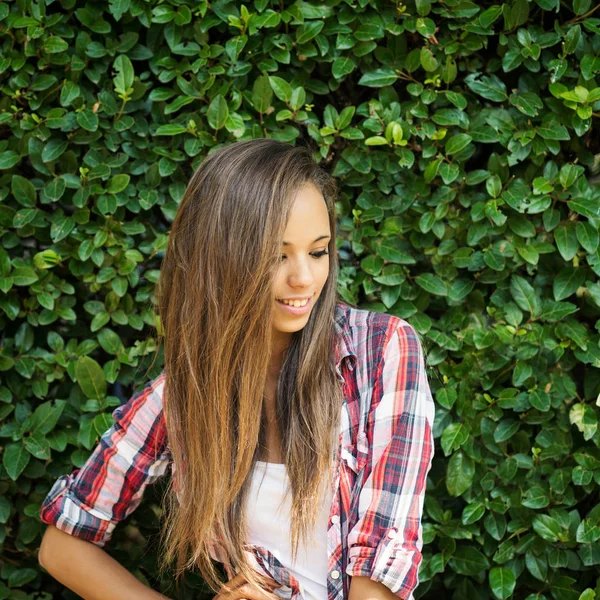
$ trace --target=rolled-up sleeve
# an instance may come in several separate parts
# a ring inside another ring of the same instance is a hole
[[[114,423],[101,437],[89,458],[82,467],[60,477],[54,483],[41,506],[39,514],[43,523],[50,524],[67,533],[91,542],[102,547],[108,542],[117,523],[127,517],[141,502],[145,488],[166,473],[171,461],[162,408],[162,393],[164,385],[164,372],[112,412]]]
[[[433,425],[435,408],[426,374],[423,350],[417,332],[403,319],[396,319],[386,333],[381,359],[377,368],[372,394],[367,430],[369,448],[359,497],[358,520],[348,534],[349,560],[345,573],[351,576],[365,576],[382,583],[401,598],[410,600],[419,582],[418,572],[422,557],[422,517],[427,475],[430,469],[434,453]]]

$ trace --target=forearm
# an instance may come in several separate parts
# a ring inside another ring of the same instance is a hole
[[[165,600],[166,597],[146,586],[117,561],[97,545],[65,533],[50,525],[45,533],[39,556],[39,562],[54,578],[85,600]]]
[[[349,593],[349,600],[398,600],[399,597],[383,584],[372,580],[368,577],[362,576],[356,576],[351,578]]]

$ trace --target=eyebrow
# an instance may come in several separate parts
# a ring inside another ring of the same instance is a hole
[[[312,243],[313,244],[322,239],[330,238],[332,236],[328,235],[323,235],[321,236],[316,238]],[[294,245],[289,242],[283,241],[282,244],[283,246]]]

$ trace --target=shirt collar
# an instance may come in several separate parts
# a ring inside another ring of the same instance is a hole
[[[344,359],[348,363],[349,370],[354,370],[355,363],[357,359],[357,356],[353,340],[350,332],[349,315],[351,307],[337,302],[335,310],[336,355],[336,366],[338,369],[338,374],[341,370],[341,364]],[[348,357],[354,357],[353,361]]]

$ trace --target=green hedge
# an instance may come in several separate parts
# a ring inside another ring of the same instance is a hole
[[[156,348],[152,296],[171,223],[190,175],[211,149],[243,138],[266,137],[311,144],[316,156],[340,182],[339,222],[340,292],[351,303],[405,318],[423,335],[436,405],[436,452],[425,501],[423,559],[416,597],[590,600],[600,591],[600,433],[598,429],[600,282],[600,192],[594,182],[600,163],[600,14],[589,0],[510,0],[502,4],[462,0],[399,2],[368,0],[215,2],[178,0],[18,1],[0,3],[1,52],[0,65],[0,435],[2,446],[0,473],[0,599],[74,597],[37,566],[37,551],[44,528],[38,517],[39,507],[55,478],[82,465],[111,421],[111,411],[161,370],[153,361]],[[107,551],[151,585],[170,595],[169,582],[154,579],[160,485],[155,484],[131,517],[117,529]],[[189,577],[185,598],[208,595],[199,578]]]

